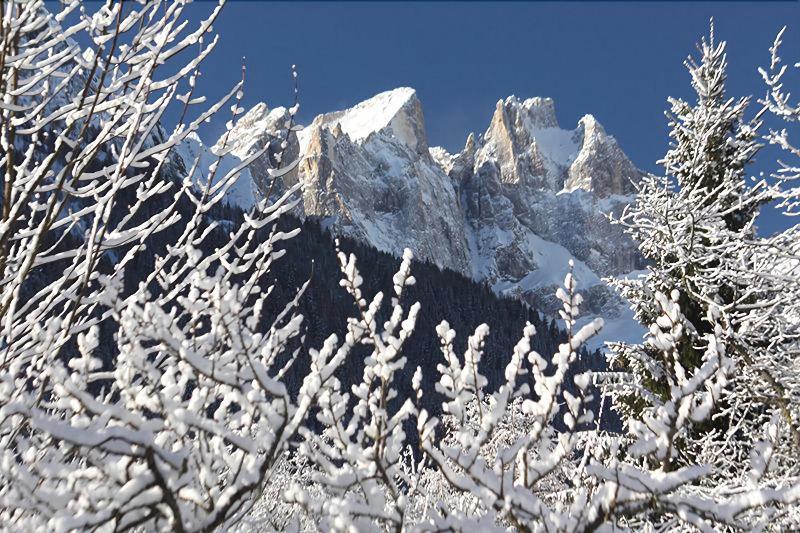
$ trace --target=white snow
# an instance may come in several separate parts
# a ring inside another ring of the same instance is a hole
[[[574,261],[574,276],[577,282],[578,289],[585,289],[602,282],[598,276],[582,261],[575,258],[567,249],[560,245],[544,239],[531,233],[526,237],[525,246],[526,250],[534,259],[539,268],[525,276],[519,283],[520,287],[525,290],[553,285],[561,285],[568,269],[570,260]]]
[[[311,136],[312,128],[307,126],[303,127],[296,132],[299,148],[300,157],[303,158],[307,151],[308,144]]]
[[[352,108],[323,115],[323,124],[328,124],[332,126],[337,123],[341,126],[343,132],[347,134],[353,141],[363,140],[374,132],[379,131],[389,125],[407,102],[415,96],[415,90],[407,87],[403,87],[380,93],[373,97],[358,104]],[[399,136],[403,136],[409,132],[402,131],[394,133]]]
[[[559,166],[567,167],[572,163],[579,152],[580,146],[574,131],[570,130],[564,130],[560,128],[533,128],[529,130],[543,156]]]
[[[429,147],[429,153],[433,159],[436,164],[446,172],[451,168],[453,162],[454,156],[448,152],[445,148],[439,146]]]
[[[633,318],[633,311],[626,306],[616,317],[610,317],[607,315],[603,315],[604,325],[598,334],[588,340],[586,345],[589,350],[605,349],[605,342],[614,342],[637,343],[642,341],[647,330]],[[594,315],[587,315],[579,318],[576,323],[576,327],[580,327],[596,318]]]

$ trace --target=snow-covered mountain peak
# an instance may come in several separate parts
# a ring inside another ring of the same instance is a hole
[[[476,138],[474,132],[470,132],[465,143],[464,152],[474,154],[476,147]]]
[[[195,184],[201,189],[218,183],[226,177],[240,162],[237,156],[227,155],[221,158],[213,149],[209,149],[195,132],[191,132],[186,137],[171,153],[180,160],[185,173],[194,170],[191,177]],[[246,210],[253,206],[256,198],[254,188],[255,181],[248,167],[241,171],[238,181],[232,182],[226,193],[226,199],[230,203]],[[214,169],[213,180],[209,183],[211,169]]]
[[[510,101],[515,105],[520,106],[524,112],[522,118],[527,128],[531,129],[552,128],[558,128],[559,126],[556,116],[554,100],[548,97],[535,97],[526,99],[521,102],[513,96],[507,99],[507,106]]]
[[[512,95],[497,102],[491,124],[496,128],[501,125],[506,129],[510,131],[524,132],[531,136],[538,130],[559,127],[555,111],[555,105],[552,98],[542,97],[535,97],[522,100]]]
[[[578,130],[582,131],[585,137],[590,137],[596,135],[603,136],[607,135],[605,129],[593,115],[589,114],[585,114],[578,122]]]
[[[383,132],[418,152],[427,151],[427,142],[421,105],[413,88],[402,87],[380,93],[348,109],[327,113],[316,117],[310,128],[324,128],[336,133],[340,131],[348,136],[352,142],[362,143],[378,132]]]
[[[556,119],[554,101],[550,98],[537,97],[521,100],[514,95],[498,101],[489,126],[476,147],[475,166],[480,167],[487,163],[497,165],[502,182],[510,184],[524,184],[537,188],[560,189],[563,183],[565,170],[577,155],[580,148],[573,131],[561,130]]]

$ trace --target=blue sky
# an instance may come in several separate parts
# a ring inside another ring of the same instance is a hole
[[[350,106],[381,91],[400,86],[414,86],[423,105],[430,144],[460,150],[469,131],[481,132],[486,128],[497,100],[509,95],[554,97],[561,127],[572,128],[582,115],[590,112],[615,136],[634,162],[645,170],[658,171],[655,161],[665,153],[667,140],[664,114],[667,95],[691,97],[688,76],[682,63],[714,16],[718,37],[729,41],[729,95],[761,94],[763,90],[756,68],[768,62],[768,49],[778,29],[789,24],[784,46],[785,59],[800,60],[800,2],[637,3],[633,2],[449,3],[341,2],[255,2],[231,1],[214,29],[221,34],[221,43],[205,67],[201,88],[210,95],[220,94],[239,78],[241,57],[247,56],[246,107],[263,100],[271,107],[291,102],[290,65],[298,65],[301,91],[301,121],[307,123],[318,113]],[[190,8],[196,14],[208,11],[213,5],[201,1]]]

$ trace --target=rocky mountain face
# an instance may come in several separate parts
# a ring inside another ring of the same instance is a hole
[[[626,274],[642,266],[634,244],[618,226],[611,225],[606,214],[620,211],[632,199],[633,183],[643,175],[624,154],[618,144],[591,115],[584,116],[573,131],[561,129],[557,122],[553,101],[547,97],[523,100],[510,97],[498,102],[489,127],[478,140],[471,134],[460,154],[451,155],[440,149],[434,150],[441,167],[457,185],[471,238],[473,277],[488,280],[496,290],[517,295],[546,310],[553,311],[557,306],[552,287],[562,281],[568,259],[574,259],[577,278],[592,312],[614,317],[622,313],[620,303],[599,279],[605,276]]]
[[[498,102],[487,130],[481,135],[469,134],[462,152],[454,154],[428,145],[422,106],[413,89],[401,88],[379,94],[349,109],[318,115],[309,126],[287,133],[288,115],[284,108],[269,109],[260,103],[243,116],[231,131],[226,150],[219,143],[210,151],[229,154],[231,167],[268,143],[275,146],[249,165],[245,190],[240,184],[231,194],[231,202],[247,208],[257,194],[269,190],[269,171],[286,163],[275,160],[279,139],[288,139],[286,159],[300,157],[297,169],[283,177],[282,188],[301,181],[303,197],[297,215],[317,218],[335,233],[353,237],[388,253],[399,254],[408,246],[420,258],[488,283],[497,293],[517,296],[550,313],[557,309],[553,287],[561,283],[571,258],[589,312],[620,323],[602,338],[616,338],[629,322],[628,311],[600,278],[610,275],[623,275],[643,267],[635,247],[618,226],[611,225],[605,215],[619,211],[632,200],[633,184],[642,174],[594,117],[586,114],[572,131],[559,127],[552,98],[519,99],[512,96]]]
[[[412,89],[398,89],[377,96],[348,110],[321,115],[298,134],[301,157],[297,176],[303,183],[304,214],[322,217],[337,231],[363,240],[382,250],[398,254],[406,247],[411,248],[418,257],[466,274],[472,272],[463,211],[460,207],[457,185],[445,175],[430,153],[426,136],[421,104]]]

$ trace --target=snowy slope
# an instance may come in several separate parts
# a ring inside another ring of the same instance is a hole
[[[413,129],[404,119],[405,115],[401,113],[402,108],[411,99],[415,97],[415,91],[410,88],[399,88],[394,90],[381,93],[349,109],[323,115],[322,125],[329,126],[337,122],[344,133],[350,136],[352,141],[362,141],[374,132],[379,131],[391,125],[397,127],[398,137],[408,144],[415,142]]]

